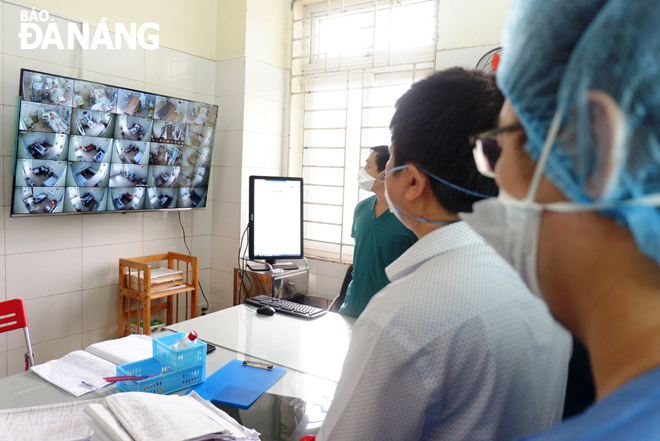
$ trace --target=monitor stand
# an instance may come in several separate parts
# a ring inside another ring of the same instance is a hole
[[[278,262],[274,259],[266,259],[266,263],[267,263],[271,265],[273,269],[278,269],[289,270],[298,269],[298,266],[296,265],[292,262]]]

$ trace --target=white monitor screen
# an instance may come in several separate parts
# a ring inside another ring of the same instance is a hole
[[[302,178],[262,177],[250,176],[250,219],[251,223],[250,236],[250,258],[255,259],[301,258],[303,254],[302,241]]]

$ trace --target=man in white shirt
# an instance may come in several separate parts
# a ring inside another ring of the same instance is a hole
[[[497,193],[493,180],[480,175],[474,164],[467,136],[494,126],[503,99],[490,76],[457,68],[441,72],[417,83],[397,101],[397,109],[390,126],[392,133],[391,157],[387,164],[386,193],[390,209],[420,240],[385,270],[391,282],[373,298],[354,326],[352,339],[333,403],[316,440],[507,440],[545,428],[561,420],[571,342],[569,334],[554,321],[543,302],[529,292],[518,275],[483,239],[457,217],[458,212],[470,211],[473,202]]]

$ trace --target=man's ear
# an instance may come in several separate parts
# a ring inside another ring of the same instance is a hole
[[[625,127],[625,118],[618,104],[608,93],[598,90],[591,90],[588,94],[592,141],[595,152],[596,163],[592,174],[588,179],[586,189],[587,196],[595,200],[605,199],[616,186],[624,159]]]
[[[428,177],[423,173],[414,165],[410,164],[408,168],[410,179],[404,196],[406,201],[410,202],[416,199],[422,195],[424,191],[425,186],[428,185]]]

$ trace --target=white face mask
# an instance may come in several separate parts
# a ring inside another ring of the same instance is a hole
[[[364,168],[361,168],[358,173],[358,183],[359,187],[366,191],[372,191],[373,186],[374,182],[378,180],[378,178],[375,178],[368,174]]]
[[[559,126],[560,118],[558,113],[553,120],[530,185],[526,199],[518,200],[501,189],[498,197],[481,201],[474,204],[472,213],[460,213],[460,217],[488,242],[519,274],[529,289],[537,296],[542,298],[538,275],[538,248],[542,211],[546,209],[558,208],[563,205],[566,209],[556,211],[574,211],[569,206],[576,208],[582,207],[577,204],[569,203],[541,204],[534,202],[544,167],[551,147],[555,141]]]

